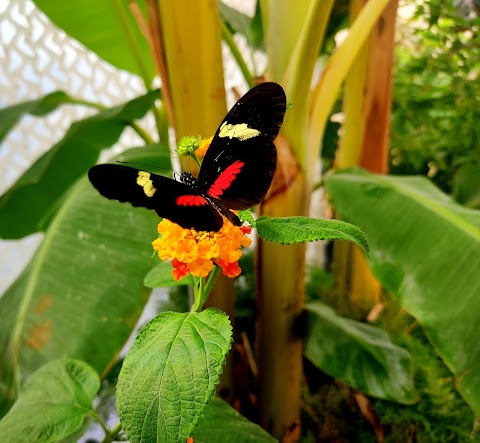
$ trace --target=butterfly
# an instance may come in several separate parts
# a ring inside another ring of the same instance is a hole
[[[130,203],[134,206],[155,210],[159,216],[166,218],[184,228],[200,231],[219,231],[223,224],[222,214],[235,225],[241,226],[240,218],[231,210],[243,210],[253,207],[263,200],[271,184],[275,172],[277,153],[273,142],[281,127],[286,109],[286,99],[284,91],[280,85],[272,82],[267,82],[254,87],[239,100],[227,114],[214,136],[204,158],[197,178],[186,172],[181,173],[179,181],[159,175],[116,164],[102,164],[94,166],[88,172],[89,179],[100,194],[108,198]]]

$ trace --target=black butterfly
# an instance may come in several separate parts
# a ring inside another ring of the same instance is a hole
[[[159,215],[187,229],[191,228],[201,231],[218,231],[223,224],[222,214],[235,225],[241,225],[239,218],[230,210],[244,210],[260,203],[269,189],[276,167],[276,149],[273,141],[276,137],[282,124],[286,108],[286,98],[282,86],[269,82],[256,86],[240,99],[228,113],[216,133],[205,156],[197,178],[188,173],[181,173],[181,181],[115,164],[96,165],[89,170],[88,176],[94,187],[104,196],[108,198],[155,210]]]

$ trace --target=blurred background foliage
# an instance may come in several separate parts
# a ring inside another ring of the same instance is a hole
[[[390,171],[395,174],[419,174],[428,176],[434,183],[461,203],[474,208],[480,208],[480,108],[479,104],[480,90],[480,20],[476,2],[452,2],[441,0],[417,2],[411,19],[398,22],[398,41],[394,71],[394,88],[393,115],[391,133],[391,148]]]
[[[397,19],[395,58],[393,73],[393,94],[389,170],[391,174],[406,175],[423,175],[428,177],[441,189],[455,198],[459,203],[472,208],[480,208],[480,87],[480,22],[478,1],[421,0],[413,3],[401,2]],[[333,12],[327,40],[322,51],[328,54],[335,45],[334,37],[345,25],[348,2],[338,2]],[[339,123],[330,120],[325,135],[322,157],[327,170],[332,164],[338,140]],[[337,112],[341,110],[339,101],[336,107]]]

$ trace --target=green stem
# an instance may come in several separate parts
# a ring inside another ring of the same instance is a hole
[[[94,420],[98,422],[104,431],[107,436],[111,432],[103,421],[101,417],[98,415],[96,411],[92,410],[91,412],[90,410],[90,414]]]
[[[220,271],[220,267],[215,265],[208,279],[204,292],[204,296],[205,302],[213,288],[215,282],[218,276]]]
[[[197,281],[195,277],[194,296],[194,303],[191,309],[191,312],[199,312],[204,305],[209,295],[213,288],[215,282],[219,274],[220,270],[220,266],[214,266],[214,267],[205,285],[206,278],[201,278]]]
[[[138,135],[144,140],[146,144],[153,144],[154,141],[150,135],[139,125],[135,122],[128,122],[129,126],[136,131]],[[107,107],[99,103],[89,101],[81,99],[74,98],[71,103],[79,104],[87,106],[92,107],[101,111],[104,111],[108,109]]]
[[[122,430],[122,426],[121,423],[118,423],[113,429],[109,431],[107,430],[106,434],[104,438],[101,443],[109,443],[115,441],[118,435],[121,431]]]
[[[197,156],[196,156],[195,152],[191,152],[190,155],[194,160],[199,168],[201,167],[200,161],[199,161]]]
[[[139,125],[135,122],[130,122],[129,125],[132,129],[134,129],[137,134],[143,139],[146,144],[153,144],[155,143],[152,137]]]
[[[313,192],[317,190],[325,185],[325,181],[322,179],[312,185],[312,192]]]
[[[197,312],[201,309],[202,303],[202,298],[204,286],[205,278],[200,278],[194,277],[194,283],[195,281],[194,290],[194,301],[193,305],[191,309],[191,312]]]
[[[161,100],[158,109],[156,106],[156,113],[154,113],[157,128],[159,135],[159,139],[162,144],[170,146],[169,133],[169,128],[168,117],[164,100]]]
[[[253,88],[254,84],[254,79],[239,50],[235,43],[232,35],[229,31],[223,20],[220,19],[220,24],[223,38],[226,43],[229,47],[231,52],[237,63],[246,81],[249,88]]]
[[[162,136],[164,133],[163,129],[165,125],[163,123],[162,125],[162,120],[161,115],[159,109],[154,105],[156,104],[152,104],[152,112],[154,117],[158,135],[159,139],[163,141]],[[168,124],[167,126],[167,135],[168,136],[163,139],[165,140],[167,145],[169,145],[168,132]]]
[[[87,106],[92,107],[101,111],[103,111],[107,109],[107,107],[99,103],[93,102],[87,100],[76,98],[72,98],[72,99],[71,103],[84,105]]]

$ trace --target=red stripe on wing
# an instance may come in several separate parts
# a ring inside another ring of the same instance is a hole
[[[176,202],[177,205],[182,206],[202,206],[208,204],[208,202],[202,197],[198,195],[184,195],[177,197]]]
[[[224,190],[228,189],[238,174],[241,172],[242,168],[245,164],[242,160],[236,160],[233,164],[226,168],[224,172],[219,176],[211,186],[207,192],[210,196],[218,199],[222,195]]]

